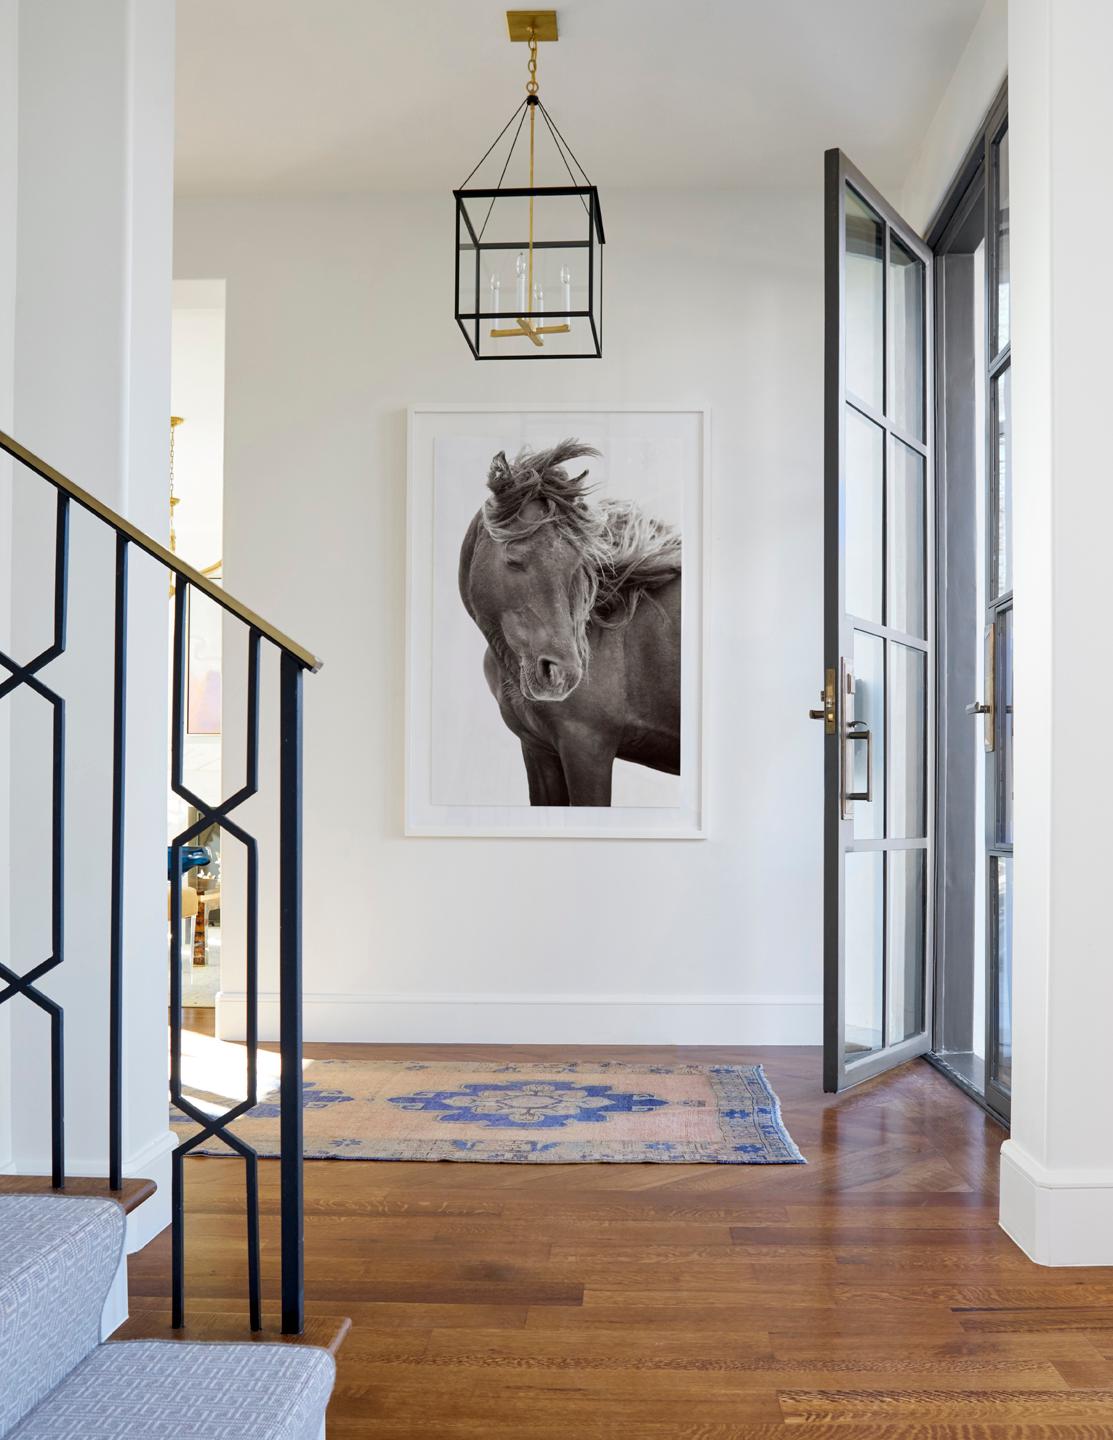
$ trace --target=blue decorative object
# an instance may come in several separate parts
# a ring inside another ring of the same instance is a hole
[[[211,863],[212,857],[210,850],[204,847],[196,846],[182,846],[179,851],[180,876],[184,876],[190,869],[202,867]],[[167,846],[168,881],[173,879],[173,846]]]

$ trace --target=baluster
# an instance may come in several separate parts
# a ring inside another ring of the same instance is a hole
[[[247,1103],[252,1109],[257,1102],[258,1050],[258,846],[254,837],[246,835],[246,1013],[245,1032],[247,1071]],[[253,1332],[261,1329],[261,1280],[257,1153],[249,1147],[244,1156],[247,1217],[248,1279],[250,1323]],[[261,634],[252,627],[248,639],[248,712],[247,721],[245,797],[256,794],[258,787],[260,658]]]
[[[52,745],[52,827],[51,966],[59,966],[64,962],[64,861],[66,735],[64,698],[48,691],[53,708]],[[52,1187],[64,1188],[64,1018],[62,1006],[42,996],[40,1003],[50,1016],[51,1030],[51,1151]],[[57,503],[55,549],[54,637],[49,658],[59,656],[66,647],[68,613],[69,497],[59,491]]]
[[[109,1182],[111,1190],[120,1190],[122,1182],[123,955],[127,658],[128,540],[124,535],[116,533],[114,644],[113,756],[111,891],[109,978]]]
[[[280,1003],[281,1103],[280,1133],[282,1333],[300,1334],[304,1326],[303,1240],[302,983],[302,669],[294,658],[284,652],[281,659],[280,698]]]
[[[182,1037],[181,931],[182,927],[181,866],[181,836],[175,838],[170,847],[171,949],[170,974],[170,1098],[180,1108],[182,1094],[181,1051]],[[171,784],[176,793],[181,789],[183,768],[185,668],[187,582],[179,575],[174,596],[172,711],[171,724]],[[172,1328],[180,1328],[184,1323],[184,1195],[183,1172],[184,1151],[180,1145],[173,1151],[171,1184],[172,1272]]]

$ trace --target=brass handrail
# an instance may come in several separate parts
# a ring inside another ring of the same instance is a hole
[[[208,576],[184,562],[172,552],[4,432],[0,430],[0,449],[64,493],[179,577],[205,594],[225,610],[242,620],[312,673],[319,671],[324,662],[218,585]]]

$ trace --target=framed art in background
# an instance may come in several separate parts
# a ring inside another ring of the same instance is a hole
[[[708,412],[705,408],[420,406],[409,411],[405,830],[408,835],[612,838],[702,838],[704,831],[704,646],[706,579]]]

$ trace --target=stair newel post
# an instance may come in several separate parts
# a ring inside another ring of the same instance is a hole
[[[281,1141],[280,1177],[281,1191],[281,1285],[282,1333],[300,1334],[304,1325],[304,1259],[302,1043],[302,809],[303,768],[302,743],[302,668],[296,659],[283,652],[280,681],[280,963]]]

